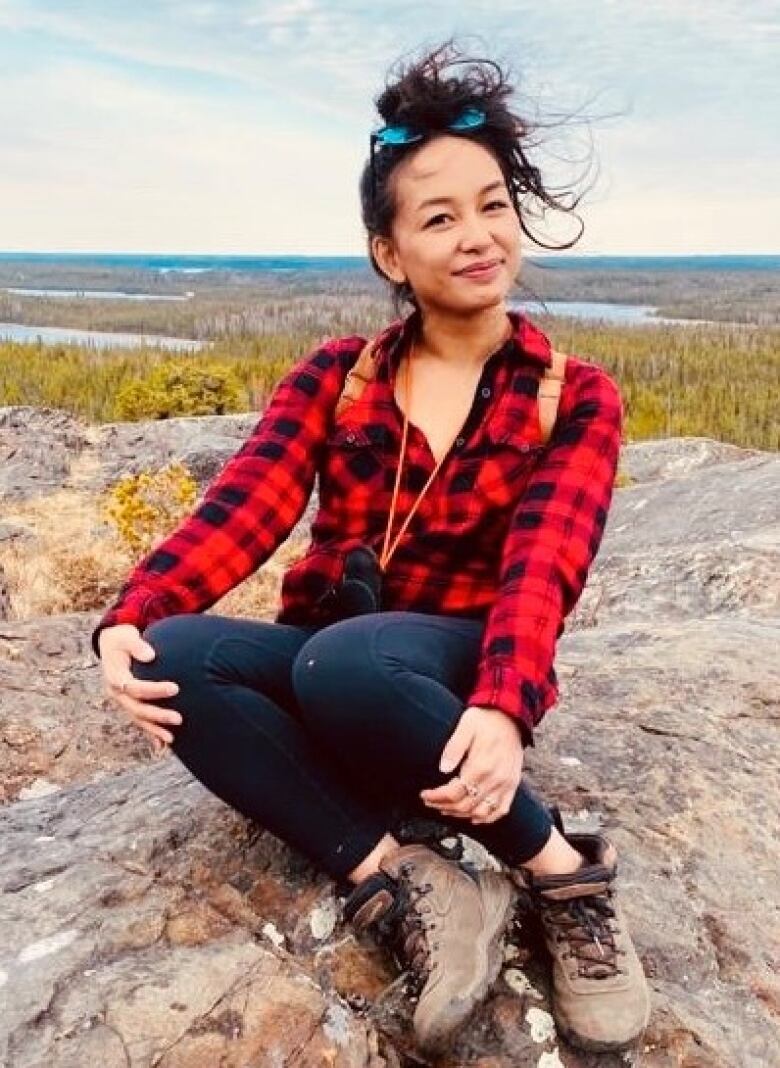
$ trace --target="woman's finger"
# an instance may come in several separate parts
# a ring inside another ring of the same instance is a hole
[[[500,799],[495,795],[487,795],[476,808],[471,818],[472,824],[487,824],[492,823],[504,817],[508,812],[511,805],[511,799],[504,798]],[[486,802],[493,802],[490,805]]]
[[[476,809],[480,803],[482,798],[487,791],[481,789],[476,796],[468,796],[456,803],[437,804],[433,806],[444,815],[450,815],[465,818],[469,818]]]
[[[147,723],[158,724],[179,725],[182,721],[182,715],[176,709],[167,709],[144,702],[126,698],[122,705],[130,714],[134,718]]]
[[[466,784],[466,780],[459,775],[456,775],[446,783],[439,787],[431,789],[422,790],[420,796],[427,802],[435,804],[454,805],[470,795]]]
[[[174,737],[172,733],[161,726],[148,721],[144,721],[133,718],[132,721],[137,727],[151,736],[153,740],[157,740],[161,743],[170,744],[174,741]]]
[[[165,708],[134,696],[127,690],[115,696],[116,703],[128,714],[135,718],[157,723],[179,724],[182,720],[181,713],[173,708]]]
[[[455,803],[449,802],[438,802],[435,806],[443,815],[469,818],[476,814],[484,814],[486,808],[482,803],[485,797],[497,804],[499,798],[505,798],[509,792],[506,782],[499,782],[483,779],[477,786],[475,782],[476,793],[465,796]]]
[[[159,681],[139,679],[130,674],[123,674],[114,681],[107,682],[112,695],[127,696],[141,700],[152,700],[175,696],[179,691],[179,687],[173,680],[163,680]]]

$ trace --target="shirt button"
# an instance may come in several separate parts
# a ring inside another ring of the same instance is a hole
[[[528,443],[523,441],[520,445],[520,449],[523,453],[528,451],[530,447]]]
[[[346,437],[346,441],[351,444],[355,442],[355,436],[353,433],[349,433]]]
[[[458,448],[462,447],[466,440],[462,437],[457,437],[455,441],[455,446]]]
[[[482,388],[481,393],[481,397],[488,399],[491,395],[491,388],[486,386]]]

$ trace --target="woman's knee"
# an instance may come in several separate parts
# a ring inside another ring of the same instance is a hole
[[[210,643],[203,639],[207,636],[203,633],[206,616],[187,613],[160,619],[147,626],[142,633],[142,637],[155,651],[154,659],[148,661],[134,660],[131,670],[136,677],[156,681],[180,681],[188,675],[201,669],[204,656]]]
[[[381,687],[381,681],[373,661],[372,630],[364,622],[358,623],[356,617],[323,628],[306,641],[293,662],[291,677],[294,693],[304,718],[314,726],[329,730],[342,726],[348,728],[357,706],[364,708],[370,705],[372,687]]]

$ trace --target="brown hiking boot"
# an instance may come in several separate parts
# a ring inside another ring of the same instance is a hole
[[[553,962],[553,1014],[560,1034],[572,1044],[586,1050],[599,1051],[617,1050],[632,1044],[644,1031],[650,1017],[650,996],[642,966],[630,937],[625,918],[617,901],[614,884],[617,868],[617,851],[606,838],[597,834],[566,834],[566,840],[586,858],[587,863],[574,874],[535,876],[524,867],[512,873],[517,883],[530,894],[542,921],[546,945]]]
[[[344,906],[345,916],[359,932],[373,926],[381,939],[390,943],[400,968],[409,968],[411,984],[419,995],[413,1018],[414,1035],[419,1048],[428,1053],[440,1052],[465,1023],[488,992],[499,973],[503,958],[503,939],[517,894],[509,879],[497,872],[471,872],[420,843],[402,846],[383,859],[380,872],[361,882],[350,894]]]

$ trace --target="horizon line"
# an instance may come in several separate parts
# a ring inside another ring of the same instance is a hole
[[[181,259],[272,259],[347,259],[369,263],[367,254],[326,252],[316,253],[278,252],[196,252],[125,250],[0,249],[0,257],[41,256],[83,257],[116,256],[159,258],[175,257]],[[533,252],[526,254],[525,258],[557,258],[564,256],[571,258],[724,258],[780,258],[780,252],[735,252],[729,251],[711,252],[612,252],[608,251],[594,252],[577,252],[570,250],[563,249],[544,252]]]

